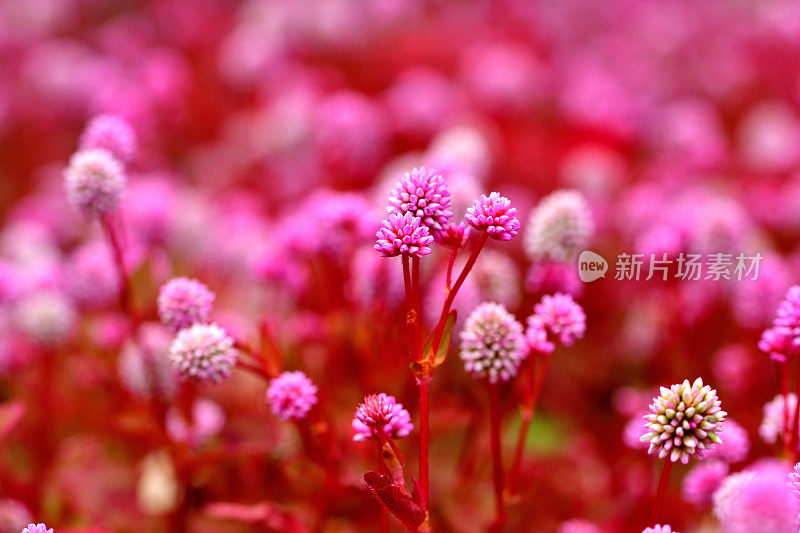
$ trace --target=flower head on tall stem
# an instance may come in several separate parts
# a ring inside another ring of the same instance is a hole
[[[442,175],[434,170],[420,167],[405,173],[390,194],[388,212],[403,215],[410,212],[413,217],[419,218],[421,225],[426,226],[432,235],[438,239],[438,235],[445,227],[453,213],[450,209],[451,201],[450,193]]]
[[[197,280],[184,277],[179,277],[169,281],[161,288],[158,299],[158,310],[161,321],[177,332],[196,323],[202,323],[207,321],[211,312],[213,302],[216,295],[202,283]]]
[[[403,254],[415,257],[421,257],[432,252],[429,245],[433,242],[433,238],[429,233],[428,227],[421,225],[421,219],[408,213],[404,215],[394,213],[384,220],[382,226],[376,234],[377,241],[373,248],[387,258]]]
[[[672,385],[671,388],[661,387],[659,396],[655,397],[650,407],[651,413],[645,416],[645,432],[640,440],[650,443],[648,454],[658,452],[659,458],[669,457],[670,462],[680,461],[686,465],[692,456],[702,458],[704,450],[722,441],[717,434],[721,429],[727,413],[721,409],[721,403],[717,396],[716,391],[703,383],[700,377],[693,384],[686,380],[682,383]]]
[[[522,361],[527,355],[522,325],[502,305],[491,302],[486,302],[477,307],[469,316],[461,333],[460,357],[464,361],[465,369],[477,378],[487,378],[492,383],[506,381],[515,376]]]
[[[487,232],[489,236],[497,240],[508,241],[518,234],[520,223],[517,216],[517,209],[511,206],[511,201],[497,192],[493,192],[487,196],[482,194],[480,199],[475,200],[474,204],[468,208],[465,217],[468,223],[477,230]]]
[[[318,402],[317,393],[318,389],[308,377],[301,371],[288,371],[271,380],[265,396],[275,415],[285,420],[304,418],[311,409]]]
[[[215,324],[196,324],[179,331],[170,348],[169,355],[170,360],[182,378],[198,382],[207,382],[218,383],[229,377],[237,358],[237,353],[233,347],[233,339],[221,328]]]
[[[410,420],[410,414],[395,398],[384,393],[367,395],[357,409],[351,425],[356,432],[353,438],[356,441],[362,441],[374,438],[379,438],[381,431],[387,438],[401,438],[410,434],[414,427]]]
[[[568,294],[556,293],[552,295],[545,295],[540,302],[533,307],[535,313],[550,332],[557,336],[564,345],[570,346],[578,339],[583,337],[586,327],[586,316],[581,306]]]
[[[526,254],[533,260],[572,261],[580,251],[586,247],[594,230],[594,226],[588,206],[580,192],[569,190],[562,190],[554,192],[542,199],[530,215],[524,242]]]
[[[96,116],[88,123],[81,136],[80,145],[80,150],[97,149],[103,149],[108,151],[118,160],[123,163],[127,163],[135,157],[137,149],[137,142],[136,135],[131,125],[123,118],[116,115],[105,114]]]
[[[91,149],[77,152],[72,157],[64,174],[64,181],[68,199],[75,206],[88,218],[95,218],[114,210],[119,203],[126,183],[126,179],[122,165],[110,152],[102,149]]]

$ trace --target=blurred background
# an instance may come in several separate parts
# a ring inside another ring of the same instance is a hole
[[[570,292],[587,312],[587,335],[572,347],[556,349],[526,447],[523,493],[509,508],[508,531],[556,531],[567,519],[587,519],[602,531],[637,532],[646,526],[660,464],[635,443],[642,413],[659,387],[699,377],[713,386],[750,443],[733,470],[780,453],[762,430],[763,406],[780,391],[776,366],[755,347],[788,287],[798,281],[800,202],[800,4],[791,0],[708,2],[623,0],[617,1],[271,0],[4,0],[0,5],[0,412],[0,531],[18,533],[20,512],[61,531],[336,531],[377,531],[378,505],[360,477],[375,464],[374,448],[352,441],[352,412],[366,393],[395,394],[417,421],[416,387],[407,366],[402,324],[403,287],[399,259],[381,259],[371,246],[398,173],[423,165],[439,170],[449,183],[456,218],[482,193],[498,190],[520,210],[521,235],[508,243],[490,242],[456,303],[460,322],[483,299],[501,302],[522,321],[545,292]],[[301,369],[317,383],[343,460],[339,479],[332,486],[323,469],[306,458],[297,428],[273,416],[264,400],[265,382],[241,371],[219,386],[181,387],[159,356],[150,362],[138,345],[165,355],[172,334],[157,322],[158,288],[175,274],[197,277],[216,293],[213,319],[244,340],[269,330],[286,369]],[[465,373],[455,351],[432,383],[431,515],[437,531],[482,531],[492,518],[486,391]],[[99,114],[119,115],[133,127],[138,150],[127,166],[128,185],[118,214],[136,303],[145,320],[136,344],[117,302],[118,282],[99,224],[85,220],[65,199],[62,174],[87,122]],[[595,229],[588,247],[610,261],[607,278],[582,285],[573,262],[544,261],[525,244],[529,217],[543,196],[560,189],[578,190],[587,203]],[[618,253],[762,253],[757,281],[614,280],[612,274]],[[687,503],[680,486],[691,465],[675,467],[663,519],[683,533],[720,530],[708,503]],[[430,329],[438,311],[447,253],[438,249],[423,261],[423,323]],[[510,459],[519,422],[517,383],[503,388],[504,442]],[[411,472],[416,472],[416,434],[399,442]],[[170,416],[184,431],[159,427]]]

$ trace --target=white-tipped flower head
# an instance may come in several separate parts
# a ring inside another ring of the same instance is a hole
[[[701,378],[697,378],[693,384],[686,380],[682,383],[672,385],[671,388],[661,387],[659,396],[655,397],[650,407],[651,413],[645,416],[645,432],[640,440],[650,443],[648,454],[658,452],[659,458],[669,457],[670,461],[675,462],[679,460],[684,464],[688,463],[691,456],[702,458],[704,450],[722,441],[717,434],[722,428],[721,424],[725,419],[727,413],[721,409],[721,403],[714,389],[703,383]]]
[[[114,210],[119,202],[126,183],[126,179],[122,164],[108,151],[101,149],[90,149],[80,151],[74,154],[70,160],[69,166],[64,173],[65,187],[69,201],[84,213],[88,217],[97,217]]]
[[[469,316],[461,334],[460,358],[465,362],[465,369],[477,378],[487,377],[491,383],[508,380],[516,374],[521,363],[527,354],[522,325],[501,304],[486,302],[477,307]]]
[[[526,252],[531,260],[571,261],[587,246],[594,231],[594,225],[588,205],[580,193],[572,190],[558,190],[542,199],[530,215],[524,242]]]
[[[215,324],[196,324],[179,331],[171,346],[169,354],[170,360],[182,378],[198,382],[207,382],[218,383],[230,376],[232,368],[236,362],[237,354],[233,347],[233,339],[221,328]]]

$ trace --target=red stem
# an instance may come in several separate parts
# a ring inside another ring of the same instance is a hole
[[[380,507],[380,529],[381,533],[388,533],[389,529],[389,516],[388,511],[386,507],[383,503],[379,501]],[[379,471],[384,473],[388,473],[388,470],[385,465],[383,459],[383,452],[381,444],[379,439],[378,444],[378,465]]]
[[[500,435],[501,418],[499,392],[499,384],[489,384],[490,406],[491,438],[491,446],[493,469],[493,482],[495,495],[496,511],[495,519],[492,530],[499,530],[505,522],[504,493],[504,486],[505,482],[502,458]]]
[[[429,380],[423,379],[417,381],[419,386],[420,410],[419,465],[420,490],[427,509],[429,507],[429,405]]]
[[[660,477],[653,508],[650,518],[650,524],[654,524],[658,522],[658,519],[661,512],[672,466],[672,462],[668,457],[665,461]]]
[[[129,277],[125,263],[121,244],[118,235],[114,226],[111,214],[105,214],[101,219],[101,225],[107,238],[111,248],[116,269],[118,274],[120,285],[119,292],[120,304],[125,314],[135,323],[131,301]]]
[[[454,265],[458,252],[458,248],[454,248],[451,253],[449,258],[446,275],[445,294],[449,294],[451,288],[452,272]]]

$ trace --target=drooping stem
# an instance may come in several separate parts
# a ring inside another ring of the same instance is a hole
[[[496,506],[495,519],[492,530],[499,530],[505,521],[504,488],[505,482],[500,435],[501,418],[499,392],[499,385],[496,383],[489,383],[490,409],[491,441],[491,447],[493,471],[493,483],[495,495],[495,502]]]
[[[134,318],[131,302],[130,285],[129,276],[125,262],[122,246],[110,213],[106,213],[100,220],[101,225],[108,240],[119,279],[120,286],[119,290],[120,304],[124,312],[130,319]]]
[[[650,518],[650,523],[653,524],[657,523],[661,512],[672,466],[672,461],[668,458],[664,461],[664,465],[661,473],[654,503]]]
[[[459,290],[475,263],[477,258],[487,241],[489,236],[488,232],[482,232],[479,240],[469,257],[465,265],[456,281],[448,293],[435,331],[432,345],[434,354],[437,351],[442,337],[445,324],[454,300]]]

